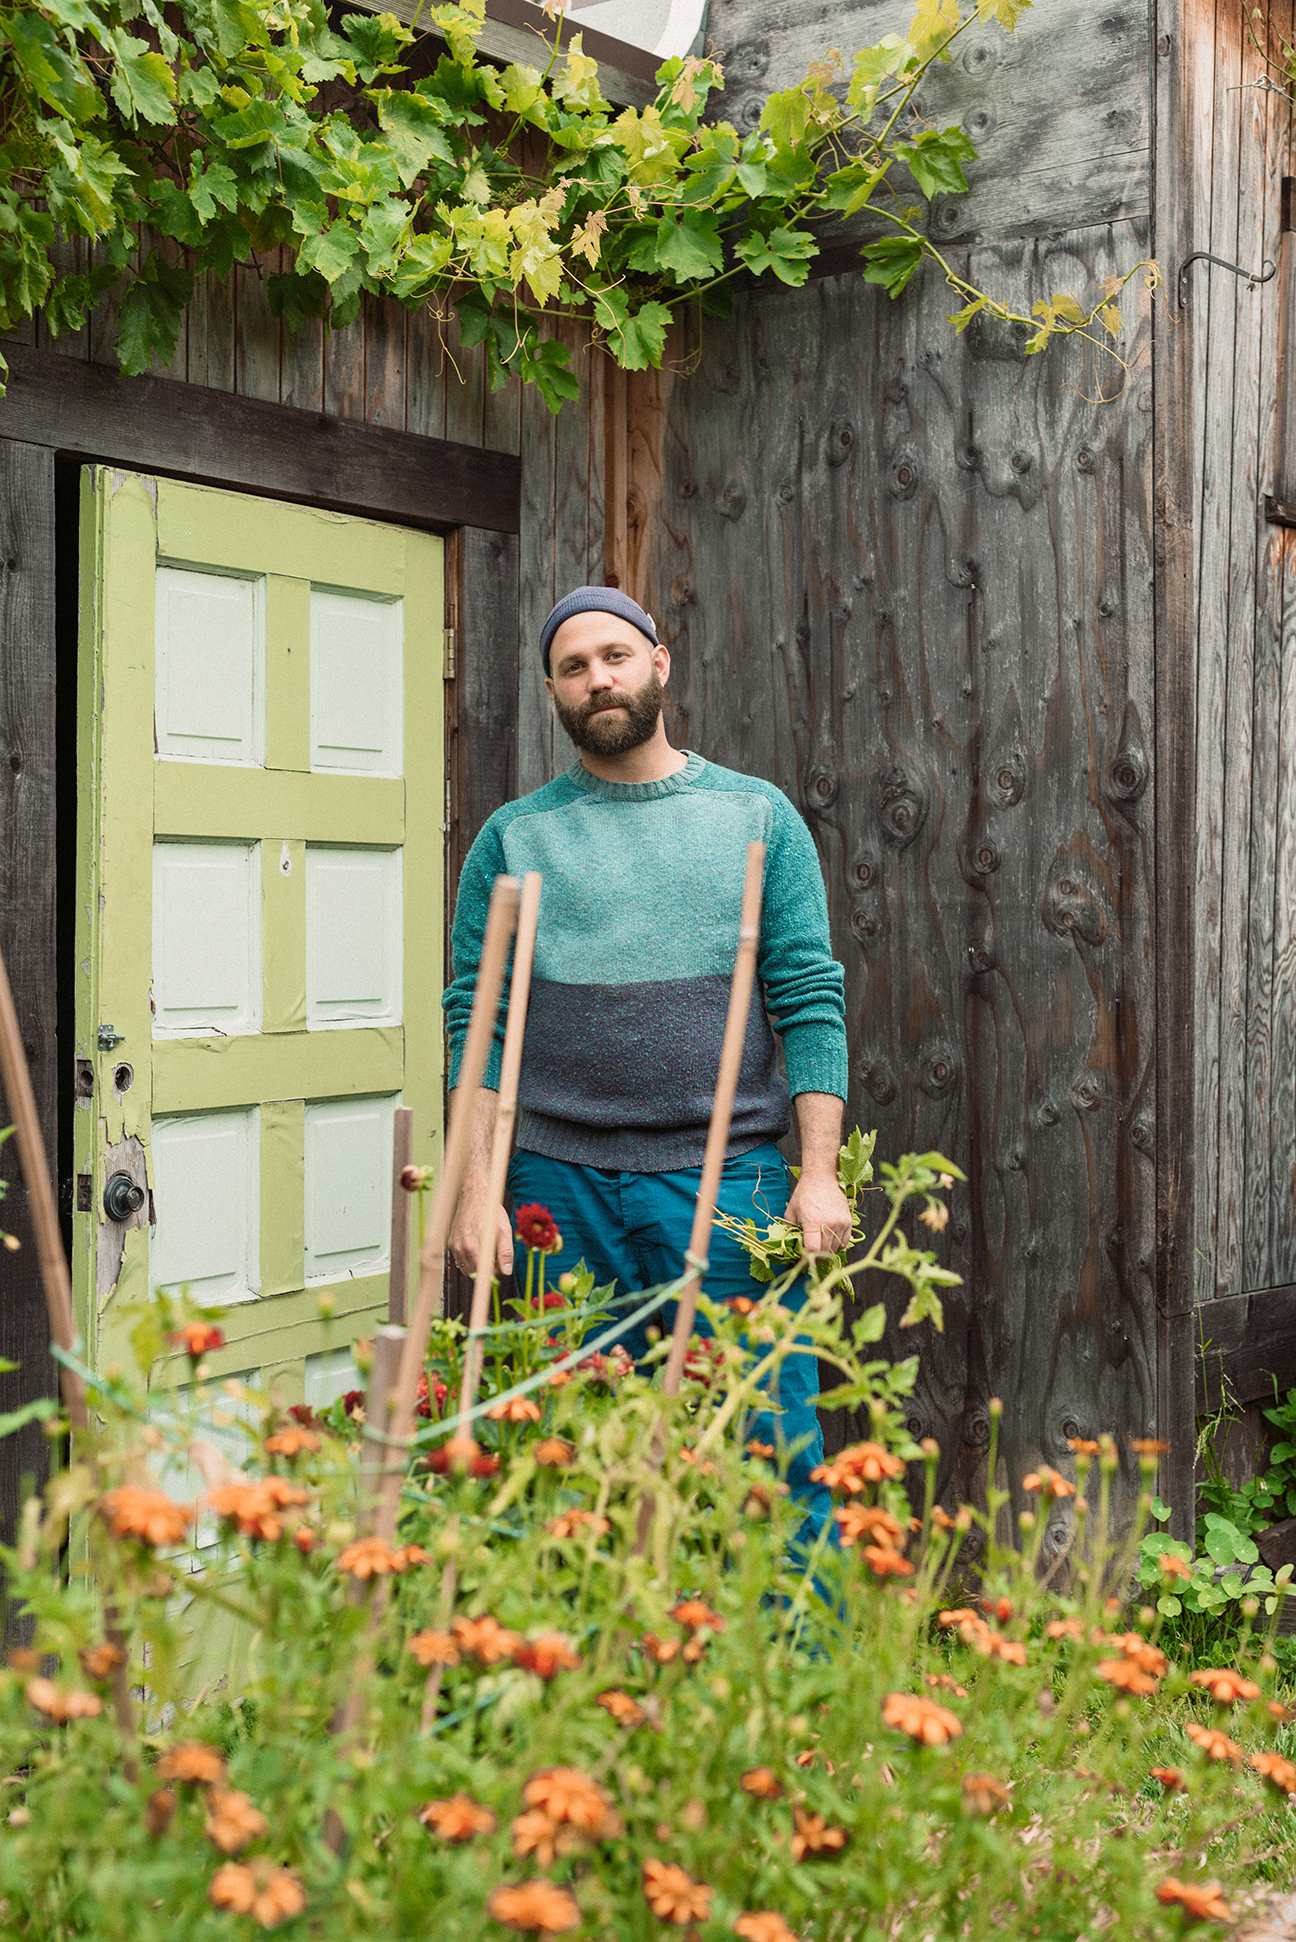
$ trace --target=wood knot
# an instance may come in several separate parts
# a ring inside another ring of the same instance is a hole
[[[946,1045],[937,1045],[925,1058],[920,1069],[919,1084],[924,1093],[933,1098],[944,1098],[954,1087],[958,1074],[958,1063],[954,1054]]]
[[[1085,473],[1092,473],[1094,469],[1095,459],[1092,449],[1087,446],[1082,446],[1077,453],[1076,460],[1077,469]]]
[[[1151,764],[1142,734],[1141,723],[1137,708],[1132,700],[1127,703],[1119,739],[1108,760],[1106,783],[1108,796],[1118,804],[1128,806],[1137,802],[1143,795],[1150,779]]]
[[[1033,463],[1033,455],[1027,451],[1018,450],[1011,453],[1010,464],[1013,470],[1023,476],[1031,470]]]
[[[1039,1108],[1036,1115],[1037,1123],[1043,1127],[1050,1127],[1058,1124],[1061,1116],[1059,1109],[1052,1101],[1045,1101]]]
[[[741,481],[735,479],[728,482],[721,491],[717,503],[717,508],[723,517],[735,521],[740,518],[747,504],[747,492]]]
[[[856,438],[856,431],[853,422],[848,419],[836,419],[830,424],[826,446],[826,459],[830,466],[840,466],[851,456]]]
[[[1141,1153],[1150,1154],[1154,1145],[1154,1131],[1149,1121],[1141,1117],[1132,1122],[1129,1135],[1131,1144]]]
[[[893,497],[902,502],[912,498],[918,486],[920,477],[919,455],[915,447],[905,445],[896,454],[889,473],[888,487]]]
[[[864,1089],[877,1105],[888,1105],[896,1096],[897,1088],[895,1079],[887,1063],[882,1060],[876,1060],[864,1066],[861,1076]]]
[[[1074,873],[1074,858],[1067,867],[1073,874],[1050,873],[1044,900],[1043,918],[1046,927],[1054,936],[1077,939],[1090,946],[1101,945],[1107,933],[1106,917],[1091,886]]]
[[[969,964],[973,972],[978,975],[985,975],[995,968],[995,959],[993,950],[988,941],[973,941],[967,948]]]
[[[835,772],[826,765],[817,765],[809,774],[806,785],[806,797],[808,805],[815,809],[822,809],[833,803],[838,791],[838,779]]]
[[[851,874],[854,882],[862,888],[871,888],[877,883],[879,874],[877,859],[866,852],[858,857],[852,867]]]
[[[912,842],[925,820],[927,806],[925,792],[916,778],[905,769],[894,767],[883,772],[878,782],[877,815],[884,839],[890,846],[902,849]]]
[[[979,876],[989,876],[998,871],[1002,862],[1002,852],[999,844],[991,834],[984,833],[972,843],[970,850],[970,859],[973,872]]]
[[[679,484],[678,491],[679,498],[687,501],[696,495],[696,484],[690,479],[686,479]]]
[[[1103,1105],[1103,1089],[1097,1076],[1091,1072],[1086,1072],[1076,1081],[1071,1090],[1072,1103],[1080,1110],[1091,1112],[1098,1110]]]
[[[853,934],[864,942],[872,940],[878,934],[880,923],[876,910],[868,906],[855,907],[851,914],[850,923]]]

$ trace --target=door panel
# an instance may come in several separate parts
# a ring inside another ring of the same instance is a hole
[[[77,1053],[95,1066],[94,1096],[77,1103],[76,1170],[89,1178],[92,1211],[77,1214],[75,1282],[87,1343],[102,1360],[124,1359],[128,1312],[153,1285],[224,1310],[217,1374],[257,1366],[292,1396],[339,1378],[337,1343],[367,1329],[386,1309],[393,1107],[415,1108],[415,1161],[431,1164],[441,1099],[440,963],[443,928],[442,545],[436,538],[319,511],[94,468],[83,473],[78,836]],[[127,1223],[106,1218],[102,1190],[118,1168],[147,1184],[152,1202]],[[338,1321],[322,1322],[318,1295],[331,1290]]]

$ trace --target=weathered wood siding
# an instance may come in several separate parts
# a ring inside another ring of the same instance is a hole
[[[1003,331],[951,332],[949,291],[927,274],[895,305],[852,273],[740,296],[733,319],[678,339],[666,374],[631,377],[626,444],[629,502],[622,573],[671,644],[674,734],[713,760],[775,779],[803,811],[821,849],[837,951],[846,966],[853,1120],[879,1127],[883,1151],[939,1146],[969,1174],[940,1247],[966,1281],[948,1304],[946,1335],[892,1340],[923,1358],[911,1428],[941,1441],[947,1489],[971,1490],[984,1466],[991,1396],[1004,1399],[1003,1475],[1016,1480],[1039,1460],[1068,1465],[1068,1436],[1153,1433],[1158,1422],[1153,900],[1152,397],[1145,363],[1116,403],[1093,403],[1103,372],[1077,347],[1026,361]],[[1149,17],[1141,5],[1113,7],[1101,21],[1073,0],[1012,42],[978,31],[930,111],[965,115],[985,157],[966,202],[935,212],[971,274],[1021,306],[1063,288],[1082,295],[1150,251]],[[719,0],[709,30],[729,61],[724,114],[751,127],[764,98],[832,44],[849,53],[899,22],[895,8]],[[523,666],[520,782],[534,786],[566,761]],[[1125,355],[1143,357],[1151,324],[1132,299]],[[1059,116],[1054,81],[1061,70],[1076,78]]]
[[[1254,289],[1220,268],[1196,264],[1184,322],[1192,332],[1197,382],[1195,511],[1199,597],[1196,634],[1198,701],[1196,850],[1198,887],[1196,985],[1197,1295],[1202,1302],[1296,1284],[1296,532],[1264,523],[1262,497],[1272,486],[1279,283]],[[1242,0],[1221,0],[1190,10],[1186,22],[1196,41],[1200,107],[1195,163],[1198,222],[1194,245],[1252,269],[1278,254],[1281,176],[1293,172],[1289,107],[1281,97],[1254,87],[1265,71]],[[1200,1317],[1203,1340],[1224,1342],[1229,1332],[1206,1310]],[[1290,38],[1293,12],[1289,3],[1273,9],[1274,30]]]

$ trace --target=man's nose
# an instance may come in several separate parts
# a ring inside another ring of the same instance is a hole
[[[597,692],[606,691],[614,685],[611,673],[604,665],[595,663],[589,671],[588,684],[591,690]]]

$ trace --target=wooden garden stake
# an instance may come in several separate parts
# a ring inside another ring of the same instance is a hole
[[[480,1235],[461,1388],[460,1408],[464,1413],[473,1407],[480,1378],[482,1351],[480,1333],[486,1325],[495,1266],[498,1213],[503,1201],[516,1117],[518,1087],[534,954],[542,880],[539,872],[529,872],[524,879],[520,902],[491,1156],[487,1196]]]
[[[765,844],[753,841],[748,847],[741,909],[739,937],[715,1094],[686,1262],[687,1271],[680,1294],[663,1383],[663,1395],[677,1395],[694,1322],[712,1230],[720,1179],[727,1148],[758,955]],[[633,1555],[642,1555],[646,1549],[653,1516],[653,1495],[649,1488],[641,1501]],[[659,1425],[652,1451],[652,1465],[659,1468],[664,1454],[664,1436]]]
[[[671,1344],[663,1384],[664,1395],[678,1394],[686,1352],[692,1335],[702,1277],[701,1265],[709,1251],[719,1185],[727,1149],[757,962],[766,844],[752,841],[748,847],[741,911],[739,938],[713,1108],[710,1121],[686,1264],[687,1272],[678,1303]]]
[[[28,1196],[51,1337],[61,1349],[71,1354],[77,1339],[70,1276],[61,1238],[56,1207],[31,1081],[7,970],[0,953],[0,1078],[13,1120],[21,1168]],[[60,1394],[73,1430],[86,1430],[88,1421],[84,1383],[74,1371],[60,1364]]]
[[[542,882],[541,873],[529,872],[524,879],[520,902],[485,1209],[481,1227],[459,1404],[462,1414],[473,1408],[480,1376],[482,1355],[480,1335],[486,1324],[495,1265],[498,1212],[502,1204],[516,1116],[517,1096]],[[421,1713],[420,1732],[427,1733],[435,1720],[444,1668],[438,1663],[428,1670]],[[437,1626],[444,1630],[450,1622],[457,1590],[457,1567],[452,1557],[443,1570]]]
[[[454,1091],[439,1175],[432,1197],[418,1289],[401,1360],[389,1434],[398,1443],[411,1435],[418,1380],[423,1370],[431,1323],[439,1305],[450,1225],[466,1165],[473,1116],[494,1033],[510,943],[517,919],[520,886],[516,879],[501,875],[496,879],[490,902],[475,992],[458,1083]],[[375,1523],[376,1533],[391,1545],[395,1537],[405,1463],[392,1462],[385,1467]]]
[[[413,1109],[399,1106],[394,1113],[392,1203],[388,1314],[388,1324],[403,1326],[407,1320],[411,1197],[402,1184],[403,1171],[412,1163],[413,1135]]]

